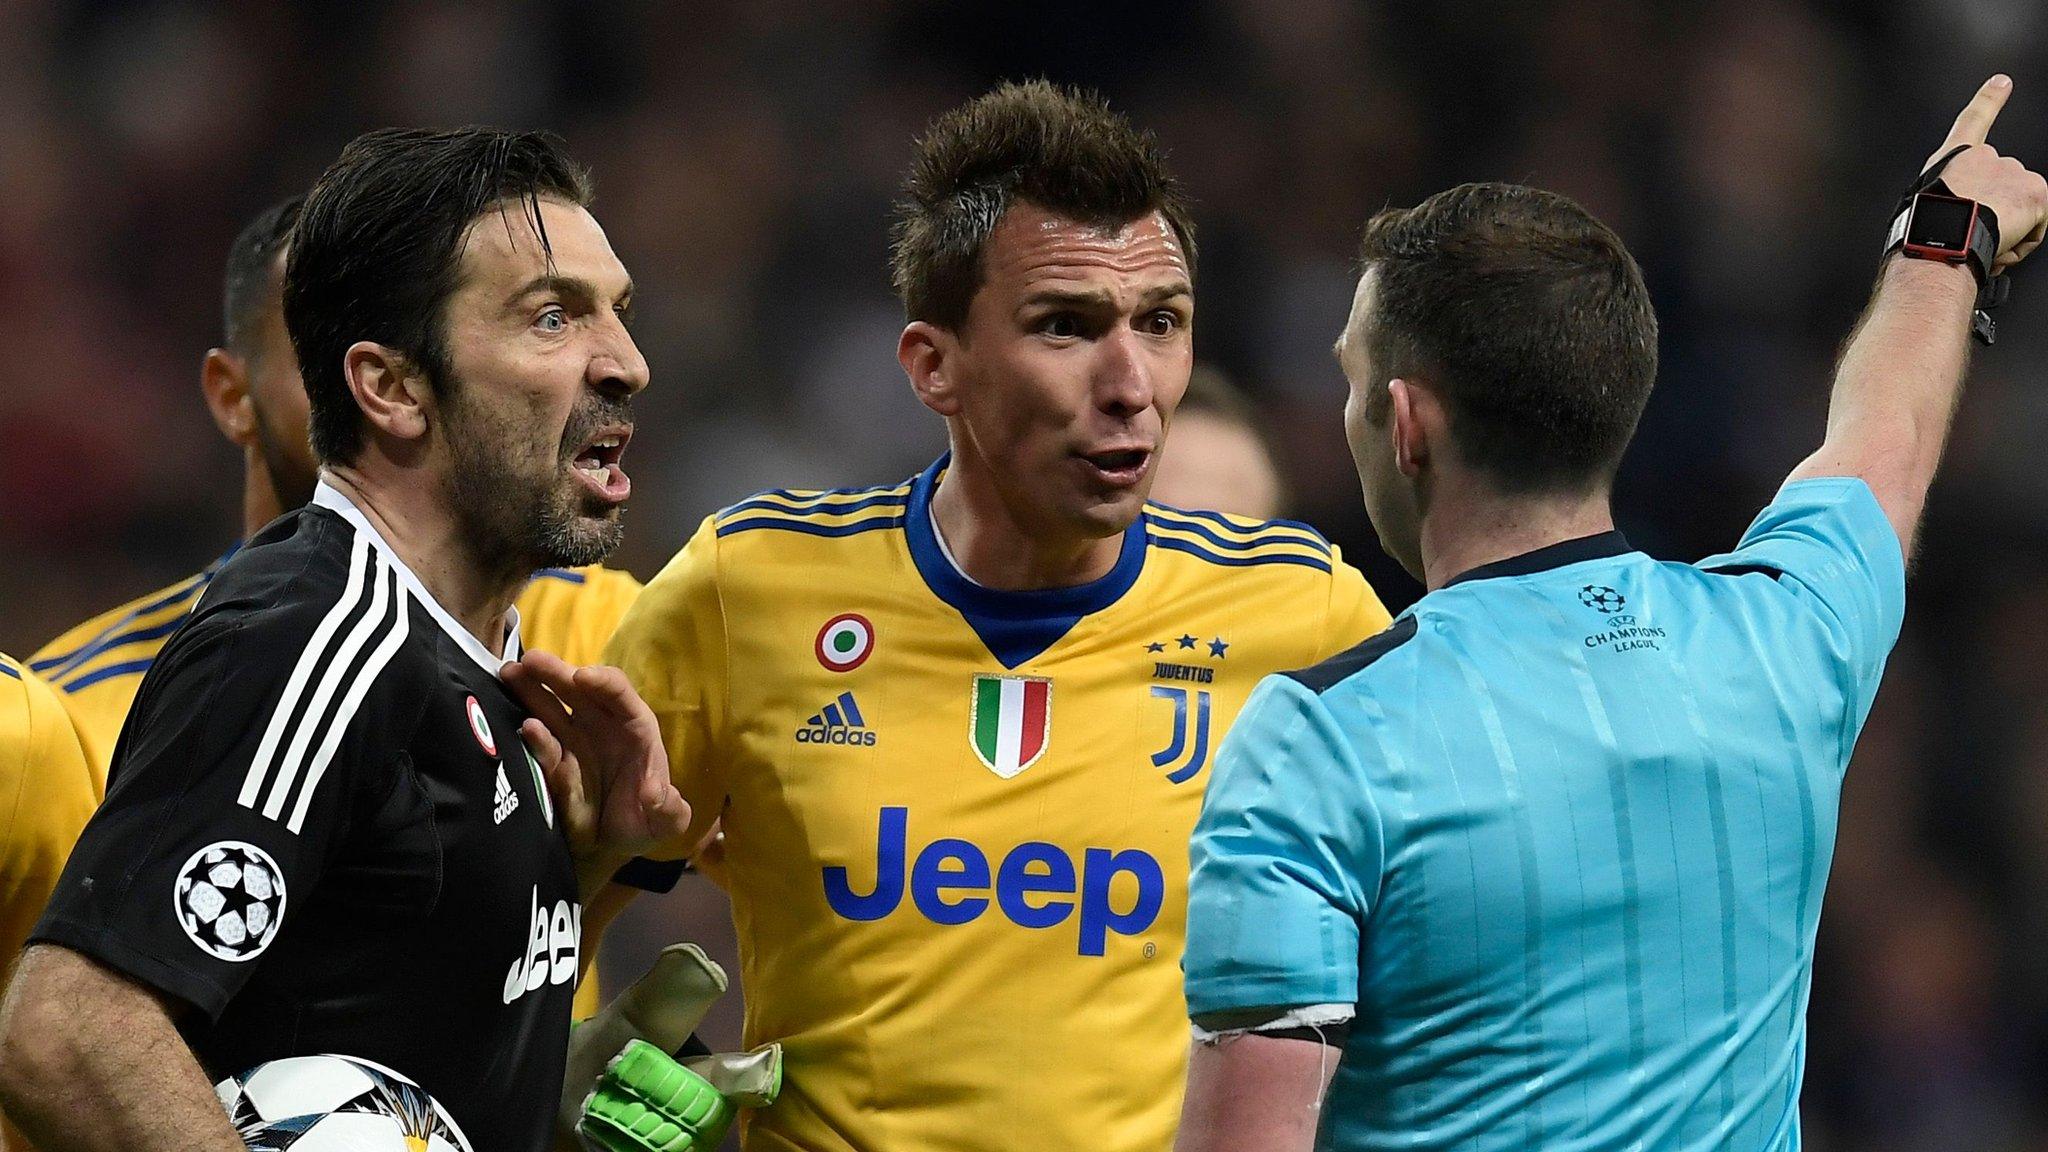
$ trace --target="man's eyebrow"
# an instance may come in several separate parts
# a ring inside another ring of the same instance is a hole
[[[1192,285],[1184,279],[1155,287],[1147,291],[1141,298],[1144,302],[1153,303],[1181,296],[1192,296],[1193,292]]]
[[[1106,289],[1083,289],[1045,288],[1028,293],[1023,302],[1028,305],[1047,304],[1059,304],[1101,306],[1113,303],[1113,295]]]
[[[528,281],[513,291],[505,300],[508,306],[537,293],[547,292],[590,302],[600,299],[601,295],[595,284],[580,277],[566,276],[556,273],[543,273]],[[622,301],[630,300],[634,287],[630,279],[617,298]]]

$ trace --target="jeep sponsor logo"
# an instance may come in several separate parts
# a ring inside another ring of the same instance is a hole
[[[1012,847],[997,864],[977,844],[957,838],[940,838],[924,846],[912,860],[908,850],[908,808],[884,807],[880,812],[872,886],[865,892],[855,890],[852,869],[836,865],[824,867],[822,878],[827,901],[837,914],[852,921],[877,921],[897,911],[907,890],[916,912],[937,925],[958,925],[976,921],[993,907],[1022,929],[1051,929],[1076,920],[1078,955],[1103,956],[1111,933],[1128,938],[1153,926],[1163,906],[1166,882],[1159,862],[1145,851],[1087,847],[1079,862],[1057,845],[1031,840]],[[1135,882],[1136,899],[1113,900],[1112,884],[1120,874]]]
[[[529,923],[526,949],[510,966],[502,991],[503,1004],[510,1004],[522,996],[550,984],[559,985],[575,981],[579,968],[581,906],[566,900],[558,900],[551,907],[539,905],[537,887],[531,890],[529,905]]]

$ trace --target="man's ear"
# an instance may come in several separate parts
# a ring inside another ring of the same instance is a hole
[[[960,410],[959,385],[949,371],[958,343],[953,333],[924,321],[914,321],[905,327],[899,339],[898,358],[919,400],[928,408],[942,416],[952,417]]]
[[[219,347],[208,350],[202,364],[202,391],[210,414],[223,436],[238,447],[247,448],[257,441],[257,417],[250,389],[247,363],[240,355]]]
[[[350,346],[344,355],[344,377],[359,409],[374,429],[399,440],[419,440],[429,431],[433,409],[431,389],[425,376],[404,353],[384,345],[362,340]]]
[[[1430,459],[1431,445],[1430,421],[1425,419],[1425,409],[1434,409],[1434,398],[1406,380],[1396,377],[1387,384],[1390,402],[1389,434],[1392,438],[1395,462],[1402,474],[1412,479],[1418,476]]]

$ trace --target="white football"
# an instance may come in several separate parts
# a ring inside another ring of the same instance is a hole
[[[422,1088],[400,1073],[363,1059],[335,1054],[274,1060],[216,1084],[216,1091],[250,1152],[471,1152],[470,1146],[451,1116]]]

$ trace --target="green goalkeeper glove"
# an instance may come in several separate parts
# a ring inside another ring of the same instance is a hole
[[[774,1043],[750,1053],[710,1055],[679,1061],[667,1055],[686,1041],[727,985],[725,973],[695,945],[679,944],[665,949],[645,976],[572,1033],[559,1123],[597,1152],[709,1152],[718,1146],[740,1107],[762,1107],[773,1101],[781,1085],[781,1048]]]

